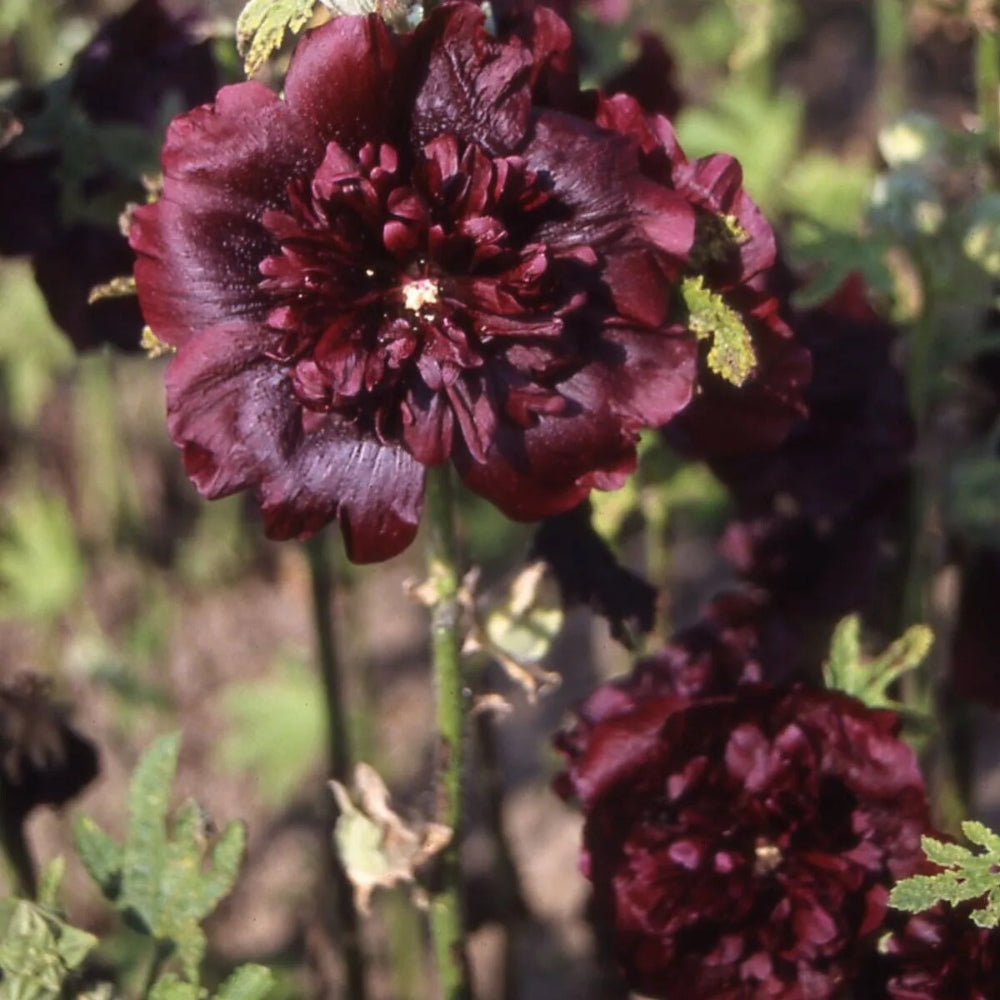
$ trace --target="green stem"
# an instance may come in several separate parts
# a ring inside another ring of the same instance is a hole
[[[323,684],[327,722],[329,775],[342,784],[348,784],[352,765],[348,721],[344,709],[345,703],[343,678],[336,647],[333,614],[334,580],[331,554],[325,532],[308,539],[305,545],[310,570],[313,621],[318,665]],[[361,946],[358,915],[354,898],[353,888],[335,847],[332,834],[323,835],[324,853],[333,886],[333,899],[336,910],[334,920],[334,936],[343,955],[347,978],[347,997],[351,1000],[365,1000],[367,993],[364,953]],[[331,796],[325,799],[331,812],[329,831],[336,819]]]
[[[24,833],[24,816],[19,812],[5,811],[0,803],[0,852],[6,864],[12,884],[13,895],[26,899],[35,899],[37,894],[37,879],[34,862]]]
[[[154,951],[148,968],[144,987],[141,994],[143,998],[148,997],[163,973],[164,967],[172,954],[174,947],[172,942],[157,939],[155,942]]]
[[[978,110],[983,133],[989,137],[990,142],[994,149],[1000,148],[1000,33],[987,26],[980,26],[977,31],[976,40],[976,83]]]
[[[878,52],[879,80],[879,92],[883,123],[895,118],[901,113],[904,103],[904,87],[906,48],[907,43],[905,10],[901,0],[876,0],[874,11]]]
[[[451,841],[441,857],[441,882],[431,900],[430,919],[434,950],[442,994],[446,1000],[469,1000],[471,993],[465,950],[461,900],[461,875],[459,857],[462,812],[461,789],[465,697],[462,672],[459,593],[460,573],[453,500],[449,467],[444,466],[428,470],[425,506],[428,569],[434,595],[431,611],[431,632],[438,744],[437,777],[437,821],[448,826],[453,832]]]

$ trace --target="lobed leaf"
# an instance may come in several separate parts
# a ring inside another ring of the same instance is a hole
[[[168,861],[168,847],[165,830],[171,784],[175,773],[180,745],[180,733],[172,733],[159,738],[142,757],[134,773],[129,790],[129,820],[123,855],[121,907],[134,911],[152,934],[159,923],[161,887]]]
[[[897,710],[903,708],[889,696],[888,688],[903,675],[919,666],[926,656],[933,642],[933,632],[925,625],[912,626],[880,655],[868,658],[861,652],[860,635],[860,624],[856,615],[844,617],[835,627],[827,660],[823,668],[824,682],[828,688],[839,690],[856,698],[870,707],[885,707]]]
[[[249,77],[260,70],[271,55],[280,47],[286,32],[296,33],[302,30],[311,19],[317,0],[249,0],[240,13],[236,25],[238,51],[244,58],[244,70]]]
[[[737,387],[742,386],[750,376],[756,365],[756,358],[750,334],[738,313],[728,306],[721,295],[705,287],[703,278],[698,275],[682,280],[681,294],[688,310],[688,326],[697,337],[711,342],[707,360],[710,370]]]
[[[955,904],[981,899],[981,904],[969,914],[976,926],[993,929],[1000,923],[1000,836],[978,821],[967,821],[962,824],[963,833],[975,845],[984,849],[981,853],[976,853],[960,845],[943,842],[931,837],[922,837],[922,847],[928,859],[945,870],[932,875],[918,875],[900,881],[890,892],[890,905],[911,912],[920,912],[940,902]]]
[[[216,1000],[262,1000],[270,991],[273,985],[274,977],[270,970],[262,966],[254,964],[246,964],[236,969],[223,983],[216,994]]]
[[[166,996],[189,997],[188,986],[199,981],[199,967],[205,954],[206,940],[200,924],[234,884],[243,853],[245,836],[241,822],[230,822],[209,853],[208,866],[205,862],[209,844],[206,820],[198,803],[188,799],[177,811],[168,827],[167,819],[170,791],[179,755],[180,735],[176,733],[159,738],[139,761],[129,788],[129,821],[124,847],[120,847],[91,821],[83,818],[76,823],[75,838],[85,866],[105,893],[137,928],[152,937],[168,956],[173,954],[187,983],[167,979],[162,988]]]
[[[99,886],[105,898],[112,902],[116,901],[121,888],[121,874],[123,863],[123,849],[89,817],[78,817],[74,825],[73,833],[74,843],[78,854],[87,872]]]

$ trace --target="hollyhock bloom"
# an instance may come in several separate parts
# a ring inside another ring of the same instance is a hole
[[[568,764],[562,787],[578,798],[585,814],[583,870],[593,884],[597,915],[612,929],[615,954],[630,985],[643,994],[675,1000],[824,1000],[840,996],[866,950],[871,949],[886,912],[889,885],[914,871],[922,859],[919,836],[929,828],[923,783],[912,751],[897,738],[898,721],[892,713],[873,710],[840,693],[748,684],[725,696],[690,699],[677,695],[653,696],[627,704],[619,698],[588,702],[589,717],[560,743]]]
[[[890,1000],[939,1000],[952,997],[964,1000],[992,1000],[1000,995],[1000,933],[975,926],[969,918],[970,904],[953,907],[939,904],[931,910],[909,917],[903,929],[889,937],[885,946],[887,974],[886,997]]]
[[[759,452],[781,444],[791,427],[807,413],[801,392],[811,376],[810,354],[795,338],[780,314],[780,301],[770,290],[771,270],[777,258],[773,231],[742,185],[742,170],[735,158],[721,153],[689,161],[680,148],[672,126],[664,117],[644,114],[635,98],[621,94],[599,100],[596,121],[634,137],[640,146],[644,174],[660,183],[671,186],[694,204],[698,215],[692,267],[699,281],[689,288],[692,313],[700,297],[712,296],[718,322],[728,325],[744,341],[739,350],[750,349],[749,358],[722,356],[712,363],[719,341],[705,352],[710,370],[700,382],[700,392],[676,423],[675,434],[701,457]],[[735,367],[738,378],[722,378],[720,364]]]
[[[892,360],[892,350],[899,332],[876,313],[868,303],[862,277],[853,274],[828,300],[810,309],[788,311],[798,342],[812,354],[812,378],[803,393],[809,416],[796,422],[784,443],[766,453],[745,456],[710,453],[709,462],[715,475],[727,485],[744,515],[753,517],[773,514],[775,497],[786,496],[798,512],[812,519],[838,519],[847,515],[891,481],[897,484],[907,467],[913,436],[904,380]]]
[[[255,81],[222,89],[214,103],[173,121],[163,153],[164,195],[136,212],[131,233],[140,303],[155,334],[178,351],[167,374],[168,424],[193,482],[209,498],[252,488],[272,538],[304,536],[337,518],[353,560],[371,561],[393,556],[413,540],[421,508],[424,468],[452,460],[465,483],[516,519],[535,519],[568,510],[595,488],[618,487],[632,468],[638,427],[667,423],[689,400],[696,374],[697,338],[685,327],[674,292],[695,238],[696,211],[681,193],[645,174],[631,136],[552,107],[533,106],[532,90],[554,50],[488,36],[479,7],[457,2],[441,6],[411,34],[395,36],[376,18],[339,17],[301,39],[290,64],[282,100]]]
[[[786,656],[802,675],[819,663],[834,623],[851,609],[861,612],[867,621],[892,629],[896,608],[894,543],[905,516],[909,456],[913,435],[904,383],[890,356],[897,331],[876,315],[866,301],[864,287],[859,278],[851,278],[829,301],[790,315],[798,338],[812,353],[813,377],[804,394],[809,416],[794,424],[785,442],[773,450],[740,456],[709,452],[708,462],[714,474],[727,486],[736,504],[737,518],[727,529],[721,547],[742,577],[768,593],[770,634],[784,633],[799,650]],[[665,430],[670,441],[686,450],[692,442],[683,438],[690,425]]]
[[[20,823],[27,814],[40,805],[61,806],[76,795],[95,778],[99,769],[95,746],[70,725],[66,708],[50,701],[47,684],[39,676],[22,674],[0,685],[0,813],[6,823]]]

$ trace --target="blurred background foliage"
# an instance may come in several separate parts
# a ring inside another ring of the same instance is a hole
[[[308,562],[301,548],[268,542],[243,498],[203,504],[185,478],[163,422],[163,366],[137,352],[141,323],[129,303],[82,304],[90,287],[129,269],[113,238],[125,204],[146,197],[164,124],[185,104],[184,88],[147,51],[114,85],[127,92],[141,73],[163,72],[150,107],[106,107],[87,96],[88,63],[74,60],[104,23],[128,5],[104,0],[0,0],[0,169],[0,684],[25,670],[45,676],[101,752],[102,772],[80,807],[119,837],[127,777],[155,733],[183,729],[178,784],[197,796],[218,826],[240,817],[248,829],[245,877],[208,923],[211,981],[251,957],[277,969],[279,996],[317,996],[340,976],[323,902],[311,888],[323,862],[329,804],[323,782],[327,719],[315,659]],[[775,224],[786,259],[803,275],[799,304],[824,301],[851,272],[861,272],[878,308],[902,326],[908,343],[897,351],[923,453],[917,507],[931,512],[938,543],[920,573],[938,603],[910,608],[932,621],[945,659],[960,613],[956,588],[1000,584],[1000,312],[1000,204],[996,120],[977,104],[976,78],[984,73],[980,17],[997,16],[991,5],[902,0],[638,0],[612,25],[596,3],[575,6],[583,74],[595,86],[616,78],[641,51],[641,30],[663,41],[673,59],[682,102],[675,124],[690,157],[723,149],[741,158],[749,190]],[[546,791],[555,766],[548,739],[566,708],[629,659],[602,622],[573,610],[545,663],[563,675],[562,689],[531,706],[495,666],[485,666],[483,683],[507,695],[515,710],[476,751],[509,786],[504,821],[522,877],[522,934],[503,950],[494,932],[504,904],[488,881],[501,850],[489,821],[489,788],[470,789],[474,817],[466,855],[476,932],[472,951],[487,997],[609,998],[617,987],[585,933],[574,815]],[[335,620],[349,698],[348,725],[359,756],[379,767],[405,813],[425,811],[433,745],[422,610],[404,597],[404,581],[420,576],[419,548],[377,568],[351,568],[334,538]],[[594,524],[627,563],[650,578],[662,593],[657,635],[691,622],[704,601],[734,574],[716,548],[733,507],[726,491],[705,466],[684,461],[652,434],[644,440],[639,471],[626,490],[594,497]],[[377,961],[376,993],[401,999],[428,996],[420,934],[401,896],[386,893],[364,935]],[[507,523],[488,503],[462,496],[463,537],[485,604],[522,568],[531,548],[532,527]],[[219,1],[171,8],[212,60],[210,87],[240,74],[232,38],[238,6]],[[129,929],[112,925],[77,862],[71,859],[61,893],[76,923],[106,935],[107,961],[126,968],[142,950]],[[28,825],[33,849],[44,860],[69,849],[65,819],[43,811]],[[1000,677],[1000,652],[978,634],[986,665]]]

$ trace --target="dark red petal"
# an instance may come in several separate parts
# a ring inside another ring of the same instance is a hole
[[[285,82],[285,95],[289,106],[315,123],[324,141],[336,141],[356,154],[365,143],[378,143],[389,135],[391,119],[402,110],[393,96],[398,58],[398,45],[380,17],[373,15],[368,17],[340,16],[304,36],[297,45]]]
[[[532,170],[548,177],[559,201],[569,210],[541,226],[537,238],[557,248],[588,245],[600,250],[602,246],[618,241],[629,228],[632,186],[638,178],[635,151],[630,140],[612,134],[572,115],[545,109],[537,115],[530,140],[522,154]]]
[[[277,248],[260,221],[265,210],[284,204],[290,180],[310,173],[321,159],[323,150],[310,126],[260,83],[248,82],[222,89],[214,105],[203,106],[172,121],[162,155],[164,186],[160,200],[135,211],[129,239],[138,256],[135,272],[140,302],[146,321],[162,341],[179,346],[203,329],[236,317],[263,319],[269,304],[258,288],[260,261]]]
[[[675,178],[678,189],[693,195],[705,206],[734,218],[747,235],[740,248],[742,273],[741,280],[745,281],[774,264],[776,256],[776,244],[773,230],[760,209],[742,187],[743,177],[742,167],[733,157],[723,154],[715,154],[678,167]]]
[[[285,372],[264,356],[265,347],[254,329],[236,321],[210,328],[184,345],[170,364],[166,377],[168,425],[173,441],[183,449],[185,470],[202,494],[213,499],[258,484],[271,468],[278,466],[291,449],[299,430],[298,408],[291,399]]]
[[[696,377],[698,349],[693,337],[684,334],[672,335],[661,330],[615,328],[605,331],[601,342],[594,352],[596,360],[569,379],[560,389],[563,395],[580,403],[584,411],[594,413],[609,405],[620,421],[633,426],[659,426],[666,423],[690,402]]]
[[[263,483],[259,493],[267,534],[274,539],[310,536],[336,517],[342,529],[349,558],[356,563],[378,562],[400,553],[412,542],[417,530],[422,503],[424,468],[400,447],[360,437],[355,427],[330,415],[304,438],[299,446],[275,474]]]
[[[636,706],[629,715],[607,720],[594,729],[583,756],[575,763],[573,773],[573,791],[585,809],[589,809],[601,796],[625,781],[629,772],[649,765],[656,757],[656,749],[663,724],[674,712],[685,708],[688,703],[684,698],[662,697],[652,699]]]
[[[418,53],[426,52],[426,73],[418,92],[411,123],[412,136],[420,144],[426,143],[443,133],[452,133],[496,155],[510,154],[522,146],[528,125],[531,97],[529,86],[532,67],[532,56],[515,38],[502,42],[488,35],[484,27],[485,15],[478,5],[470,3],[440,5],[416,30],[412,41]]]
[[[634,443],[622,428],[620,418],[599,412],[588,412],[580,408],[572,415],[539,414],[537,423],[525,430],[504,425],[498,426],[493,445],[482,462],[476,461],[465,448],[456,447],[453,456],[462,479],[468,487],[491,501],[509,517],[519,520],[534,520],[564,512],[581,502],[593,488],[614,489],[620,487],[635,465]]]

